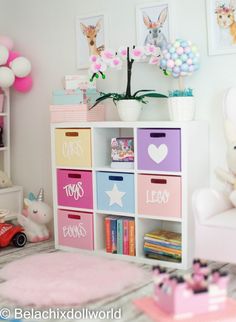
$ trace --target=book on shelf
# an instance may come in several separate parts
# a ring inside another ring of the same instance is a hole
[[[156,230],[145,234],[144,239],[144,252],[146,257],[156,259],[177,262],[181,262],[182,254],[182,248],[181,233],[163,230]]]
[[[123,254],[123,219],[121,218],[119,219],[117,219],[117,253],[119,254]]]
[[[134,218],[125,217],[107,216],[105,219],[106,251],[109,253],[114,253],[135,256],[135,223]]]
[[[105,220],[105,226],[106,242],[106,252],[111,253],[112,251],[111,236],[111,230],[110,221],[110,217],[106,217]]]
[[[123,251],[124,255],[129,255],[129,221],[128,219],[124,219],[123,222],[124,239],[123,240],[123,249],[124,249]]]

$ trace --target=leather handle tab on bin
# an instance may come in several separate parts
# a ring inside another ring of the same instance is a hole
[[[150,135],[151,138],[159,138],[166,137],[166,133],[157,133],[151,132]]]
[[[81,178],[81,174],[73,173],[69,173],[68,176],[68,178],[79,178],[80,179]]]
[[[72,214],[68,214],[68,218],[71,219],[81,220],[81,216],[80,215]]]
[[[123,177],[121,176],[109,176],[109,180],[112,181],[123,181]]]
[[[79,132],[65,132],[65,136],[72,137],[78,137],[79,136]]]
[[[167,184],[167,180],[165,179],[151,179],[151,183],[156,184]]]

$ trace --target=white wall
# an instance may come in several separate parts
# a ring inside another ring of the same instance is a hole
[[[51,101],[51,93],[53,89],[61,88],[63,76],[67,74],[78,73],[76,68],[75,23],[75,15],[83,15],[96,12],[106,12],[109,19],[109,45],[116,48],[124,44],[134,44],[136,35],[135,28],[135,5],[151,1],[141,0],[50,0],[46,1],[38,0],[0,0],[0,34],[7,35],[13,38],[15,42],[15,48],[31,60],[33,66],[34,88],[30,93],[24,95],[12,91],[12,121],[12,176],[15,183],[23,185],[27,194],[30,190],[36,192],[40,187],[44,187],[47,200],[51,200],[50,138],[49,125],[49,112],[48,107]],[[234,72],[236,68],[236,62],[235,55],[213,56],[209,57],[207,53],[207,38],[205,0],[172,0],[173,15],[172,20],[174,36],[185,38],[191,40],[197,44],[201,53],[201,70],[187,80],[185,84],[194,88],[197,102],[197,118],[208,120],[210,125],[211,180],[213,185],[217,183],[212,170],[218,165],[225,165],[225,148],[221,112],[221,103],[224,90],[236,83]],[[135,67],[135,76],[134,88],[154,88],[161,92],[166,91],[171,88],[173,81],[164,77],[156,68],[139,63]],[[116,74],[110,74],[107,81],[98,84],[101,90],[125,90],[119,78],[125,79],[124,73],[120,72]],[[142,117],[146,119],[152,118],[154,113],[162,119],[167,117],[166,108],[160,103],[160,107],[156,106],[150,107]],[[115,111],[111,107],[108,112]]]

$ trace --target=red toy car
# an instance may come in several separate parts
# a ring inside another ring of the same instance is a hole
[[[6,247],[12,242],[15,247],[21,247],[25,246],[26,242],[27,242],[27,238],[24,232],[22,231],[24,230],[23,227],[19,226],[15,226],[11,224],[4,223],[0,223],[0,247]]]

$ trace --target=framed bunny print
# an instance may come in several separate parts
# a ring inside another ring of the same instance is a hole
[[[137,42],[137,46],[145,46],[149,44],[154,45],[162,49],[166,47],[167,43],[171,40],[170,13],[170,7],[169,0],[165,2],[159,2],[136,6],[136,20]]]
[[[208,49],[209,55],[230,54],[236,53],[236,0],[206,0],[207,12],[208,34]]]

